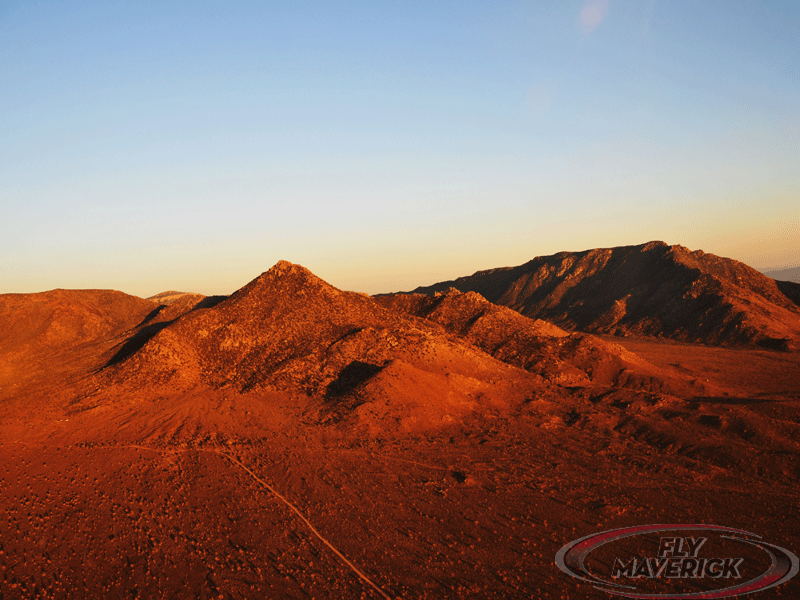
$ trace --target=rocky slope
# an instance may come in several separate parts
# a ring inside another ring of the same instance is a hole
[[[453,287],[463,292],[475,291],[494,303],[511,308],[529,317],[548,320],[564,328],[589,332],[654,336],[717,345],[748,345],[787,350],[800,347],[800,309],[796,302],[799,295],[790,281],[781,284],[738,261],[659,242],[651,242],[643,245],[560,253],[537,258],[517,267],[495,269],[413,290],[428,295]]]
[[[624,387],[684,396],[705,395],[708,391],[703,383],[686,378],[673,370],[658,368],[618,345],[605,342],[591,335],[579,333],[569,333],[554,325],[538,319],[532,320],[510,309],[490,303],[475,292],[462,293],[452,287],[448,292],[438,293],[431,297],[419,294],[399,294],[376,297],[376,301],[383,305],[421,317],[443,326],[446,331],[460,336],[499,360],[537,374],[561,386],[593,386]]]

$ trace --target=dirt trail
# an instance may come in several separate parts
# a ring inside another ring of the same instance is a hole
[[[265,488],[281,501],[289,508],[307,525],[311,532],[347,565],[355,574],[384,598],[391,600],[390,596],[385,593],[381,588],[359,569],[325,538],[300,511],[300,510],[282,495],[242,463],[235,458],[224,452],[217,450],[202,450],[206,452],[213,452],[218,454],[245,471],[258,483]]]
[[[296,506],[274,488],[236,458],[225,452],[215,448],[180,447],[176,448],[160,448],[143,445],[134,444],[97,446],[93,449],[113,450],[118,449],[131,449],[149,451],[164,455],[172,456],[192,451],[217,454],[244,471],[255,481],[284,504],[301,519],[313,534],[326,546],[352,571],[365,583],[373,589],[382,597],[387,600],[391,600],[390,596],[385,592],[371,579],[338,550],[330,541],[323,536]],[[10,441],[4,443],[53,449],[70,449],[80,447],[76,445],[60,445],[38,444],[19,441]]]
[[[250,469],[241,462],[229,454],[220,450],[211,448],[182,448],[178,449],[156,448],[140,445],[116,445],[107,447],[117,449],[122,448],[147,450],[163,454],[175,454],[193,451],[217,454],[243,470],[255,481],[283,503],[302,520],[314,535],[324,544],[351,570],[364,582],[371,587],[386,600],[391,600],[391,597],[387,594],[373,581],[340,552],[330,541],[325,538],[303,514],[299,509],[273,487],[258,476]]]

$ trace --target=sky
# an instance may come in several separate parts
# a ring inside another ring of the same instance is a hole
[[[502,2],[429,0],[344,2],[68,1],[0,1],[0,293],[35,292],[58,288],[109,288],[144,297],[168,290],[228,295],[282,259],[301,264],[339,288],[371,293],[405,290],[489,268],[521,264],[536,256],[659,240],[741,260],[757,268],[800,266],[800,3],[794,1],[644,1],[604,0]]]

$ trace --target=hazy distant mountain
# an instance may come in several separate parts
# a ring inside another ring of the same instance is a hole
[[[793,267],[795,268],[775,269],[768,269],[770,270],[758,269],[764,274],[778,281],[787,281],[796,283],[800,283],[800,267]]]
[[[761,271],[766,275],[771,278],[776,280],[776,284],[779,289],[796,304],[800,307],[800,277],[800,267],[766,271]]]
[[[722,345],[755,345],[783,349],[797,348],[800,343],[800,285],[791,283],[780,284],[741,262],[659,242],[651,242],[643,245],[560,253],[536,258],[520,266],[494,269],[416,289],[416,293],[431,294],[453,287],[463,292],[475,291],[494,303],[509,307],[529,317],[544,319],[566,328],[590,332],[657,336]]]
[[[149,300],[160,305],[169,305],[179,300],[185,299],[187,297],[198,297],[202,298],[203,296],[199,294],[190,293],[175,291],[166,291],[147,298]]]

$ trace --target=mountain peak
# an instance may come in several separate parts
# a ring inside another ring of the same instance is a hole
[[[292,386],[285,382],[301,375],[303,388],[319,386],[323,376],[319,372],[324,361],[317,355],[344,337],[365,329],[386,327],[399,319],[367,297],[338,290],[303,267],[286,261],[280,261],[232,295],[207,310],[196,310],[183,316],[156,334],[131,359],[130,367],[121,363],[125,379],[142,375],[154,380],[169,379],[174,373],[190,381],[203,380],[216,386],[230,384],[241,389],[262,385]]]
[[[312,274],[309,270],[302,266],[285,260],[279,260],[275,265],[263,274],[271,273],[276,275],[280,275],[294,273],[303,273]]]
[[[284,260],[281,260],[272,267],[257,278],[256,281],[282,283],[294,282],[332,287],[309,270],[301,265],[289,262]]]
[[[264,303],[271,304],[279,300],[281,304],[292,303],[300,297],[305,303],[315,296],[321,299],[330,299],[341,295],[340,291],[318,277],[303,266],[282,260],[234,293],[220,308],[227,306],[231,307],[243,303],[248,304],[252,302],[260,304]]]
[[[642,246],[642,251],[646,251],[653,250],[657,248],[671,248],[668,244],[663,241],[658,240],[654,240],[647,243]]]

